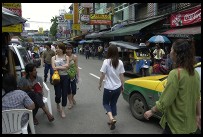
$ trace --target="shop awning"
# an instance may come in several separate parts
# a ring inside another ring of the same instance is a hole
[[[172,29],[162,33],[163,34],[190,34],[194,35],[195,34],[201,34],[201,26],[196,26],[194,27],[181,28],[177,29]]]
[[[106,33],[101,35],[101,37],[107,37],[122,36],[136,34],[140,32],[140,30],[148,26],[161,20],[165,18],[156,18],[158,19],[148,20],[144,22],[141,22],[128,26],[123,27],[117,30]]]

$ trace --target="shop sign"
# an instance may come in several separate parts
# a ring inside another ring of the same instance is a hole
[[[81,7],[88,8],[93,8],[93,3],[81,3]]]
[[[89,25],[84,24],[80,24],[80,27],[81,31],[88,30],[92,29],[91,28],[91,26]]]
[[[73,20],[73,14],[64,14],[64,19],[67,20]]]
[[[173,14],[171,14],[170,21],[170,23],[171,27],[175,27],[189,25],[196,23],[201,22],[201,6],[197,7],[191,10],[181,12]]]
[[[18,25],[14,25],[3,27],[2,28],[2,32],[21,32],[19,33],[23,32],[23,29],[22,24],[16,24]]]
[[[111,15],[107,14],[90,14],[90,20],[111,20]]]
[[[80,14],[80,21],[85,22],[89,22],[90,18],[90,16],[88,15]]]
[[[111,20],[90,20],[90,25],[111,25]]]
[[[80,24],[72,24],[72,30],[80,30]]]
[[[10,10],[16,14],[20,16],[22,16],[21,3],[2,3],[2,6]]]

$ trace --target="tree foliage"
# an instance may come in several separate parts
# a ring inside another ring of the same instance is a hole
[[[57,21],[57,17],[55,16],[56,17],[52,17],[51,22],[52,24],[50,28],[50,33],[55,39],[56,37],[58,24]]]

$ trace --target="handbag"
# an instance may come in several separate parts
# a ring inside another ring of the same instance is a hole
[[[60,78],[59,74],[57,70],[55,70],[53,75],[52,76],[52,81],[53,85],[55,85],[59,83],[60,82]]]
[[[33,87],[34,91],[34,92],[38,93],[42,93],[42,87],[38,81]]]

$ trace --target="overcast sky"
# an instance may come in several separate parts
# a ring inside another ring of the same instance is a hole
[[[26,18],[28,20],[27,23],[30,23],[30,28],[26,27],[25,30],[38,30],[39,27],[43,27],[43,31],[44,30],[50,29],[51,23],[51,21],[52,17],[60,15],[59,14],[59,9],[65,9],[67,13],[69,10],[69,6],[73,3],[21,3],[22,11],[22,17]],[[32,22],[29,22],[30,21]]]

